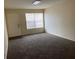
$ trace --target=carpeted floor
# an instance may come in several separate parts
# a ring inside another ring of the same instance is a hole
[[[38,34],[34,35],[26,36],[11,40],[9,40],[8,57],[7,55],[7,58],[10,59],[75,59],[75,42],[73,41],[58,37],[50,34],[44,33],[41,34]]]

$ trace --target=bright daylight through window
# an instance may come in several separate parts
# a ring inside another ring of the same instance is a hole
[[[43,13],[27,13],[25,14],[26,18],[26,25],[27,29],[31,29],[38,28],[43,28]]]

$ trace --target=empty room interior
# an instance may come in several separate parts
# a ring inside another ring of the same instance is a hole
[[[4,54],[5,59],[75,59],[75,0],[4,0],[4,10],[5,14],[4,18],[5,16],[4,22],[5,20],[4,25],[5,25],[4,27],[5,37],[4,35],[5,41],[4,39],[5,43],[5,51],[4,49],[5,56]]]

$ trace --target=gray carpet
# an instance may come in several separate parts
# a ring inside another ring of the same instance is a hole
[[[58,37],[50,34],[44,33],[40,34],[33,35],[27,36],[26,36],[11,40],[9,40],[9,44],[8,53],[7,59],[75,59],[75,43],[73,41]]]

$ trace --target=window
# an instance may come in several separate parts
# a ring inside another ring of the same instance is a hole
[[[27,29],[31,29],[38,28],[43,28],[43,13],[27,13],[25,14],[26,18],[26,23]]]

